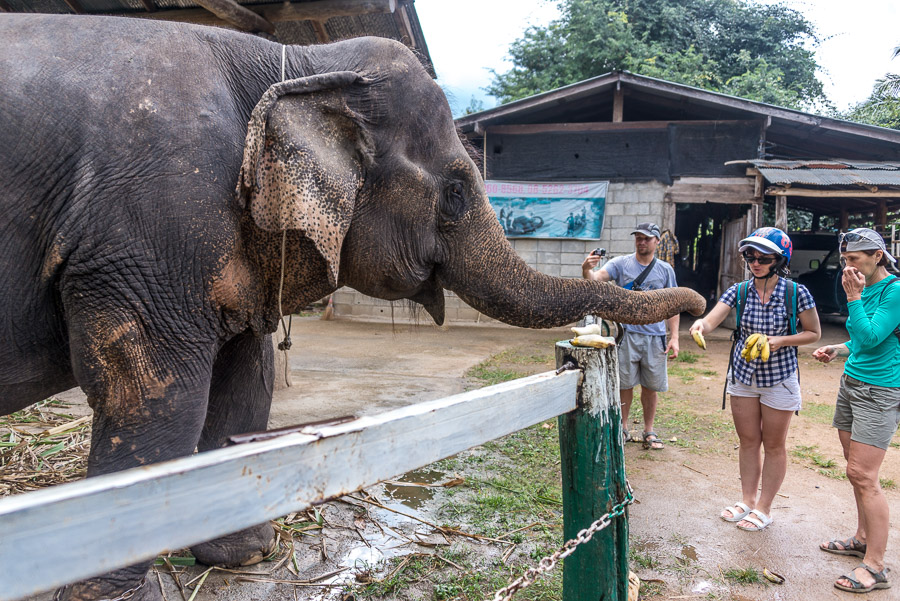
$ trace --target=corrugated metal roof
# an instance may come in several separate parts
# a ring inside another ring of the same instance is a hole
[[[791,170],[802,169],[845,169],[868,170],[900,170],[900,163],[894,162],[869,162],[838,159],[778,160],[751,159],[746,162],[758,168]]]
[[[774,184],[800,184],[820,186],[870,186],[875,185],[900,186],[900,162],[872,162],[837,159],[776,160],[750,159],[745,162],[757,168],[767,181]]]
[[[807,168],[799,169],[769,168],[758,166],[758,170],[767,181],[774,184],[801,184],[821,186],[844,185],[842,186],[879,185],[900,186],[900,169],[883,170],[877,169],[859,169],[831,168],[813,169]]]

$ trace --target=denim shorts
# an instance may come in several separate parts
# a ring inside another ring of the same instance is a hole
[[[842,376],[832,425],[837,429],[851,432],[851,440],[886,450],[890,443],[900,423],[900,388],[869,385],[845,374]]]
[[[667,373],[666,338],[662,336],[634,333],[627,330],[618,348],[619,388],[623,390],[631,389],[640,384],[642,388],[660,392],[668,391]]]

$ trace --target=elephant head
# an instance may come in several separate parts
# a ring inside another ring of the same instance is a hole
[[[450,289],[483,314],[513,325],[536,328],[563,325],[590,313],[623,323],[652,323],[686,310],[699,315],[706,307],[702,296],[683,288],[634,293],[606,283],[547,276],[528,266],[512,249],[488,202],[483,180],[458,135],[444,94],[406,46],[385,39],[366,38],[307,49],[306,61],[317,74],[273,85],[253,110],[237,192],[258,226],[267,231],[300,230],[324,261],[330,290],[345,284],[369,295],[387,300],[410,299],[422,305],[439,325],[444,317],[444,289]]]

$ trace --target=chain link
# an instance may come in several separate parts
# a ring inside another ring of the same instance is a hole
[[[558,562],[572,554],[578,546],[591,540],[595,533],[609,526],[613,519],[624,515],[626,507],[634,502],[633,491],[626,478],[626,495],[622,502],[615,505],[610,511],[594,522],[587,528],[580,531],[574,538],[567,541],[551,555],[541,559],[536,567],[527,569],[524,574],[506,587],[497,591],[489,601],[510,601],[515,593],[534,583],[541,574],[555,568]]]
[[[127,590],[121,594],[113,598],[107,599],[101,599],[97,601],[127,601],[133,598],[135,594],[139,592],[146,584],[146,577],[141,579],[141,582],[135,587]],[[66,585],[56,591],[53,597],[53,601],[60,601],[62,596],[72,585]]]

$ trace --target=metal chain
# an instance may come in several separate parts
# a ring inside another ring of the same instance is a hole
[[[101,599],[97,601],[127,601],[133,598],[135,594],[139,592],[146,584],[146,577],[141,579],[141,582],[135,587],[127,590],[121,594],[113,598],[107,599]],[[60,601],[62,595],[73,585],[67,585],[57,590],[53,597],[53,601]]]
[[[515,593],[534,583],[543,572],[548,572],[554,568],[560,560],[565,558],[572,554],[578,546],[589,541],[595,533],[609,526],[614,518],[623,516],[626,507],[634,502],[633,491],[626,478],[626,486],[627,492],[623,501],[615,505],[610,511],[594,522],[587,528],[580,531],[576,537],[566,542],[552,554],[541,559],[536,567],[527,569],[524,574],[506,587],[497,591],[489,601],[510,601]]]

